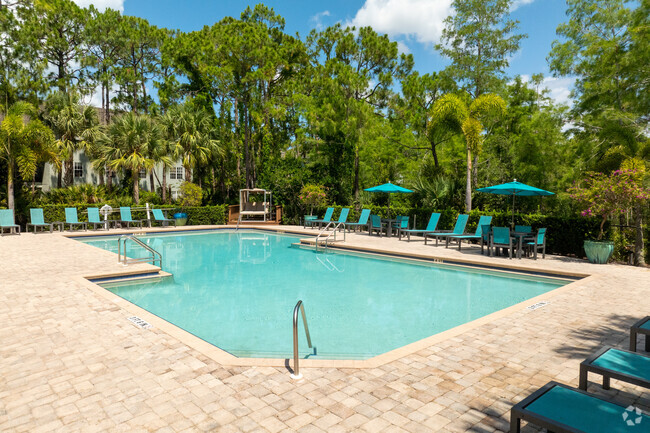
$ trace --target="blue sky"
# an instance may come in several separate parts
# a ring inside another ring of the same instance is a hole
[[[439,56],[433,47],[439,39],[444,19],[451,11],[451,0],[335,0],[324,1],[286,0],[268,0],[263,3],[272,8],[286,20],[285,31],[292,34],[298,32],[303,39],[313,28],[323,28],[338,22],[360,26],[370,25],[380,33],[387,33],[393,40],[398,41],[402,51],[413,53],[416,69],[423,73],[438,71],[444,68],[448,60]],[[566,20],[566,5],[564,0],[515,0],[511,17],[520,22],[520,31],[529,35],[522,43],[520,51],[511,58],[508,74],[512,76],[519,74],[526,78],[535,73],[544,73],[546,79],[545,84],[551,91],[551,96],[559,102],[566,102],[572,80],[568,78],[558,79],[551,77],[546,60],[552,43],[556,38],[555,31],[558,25]],[[254,6],[257,2],[233,0],[74,0],[81,5],[94,4],[101,9],[108,7],[120,10],[125,14],[143,17],[155,25],[187,31],[199,30],[206,25],[211,25],[226,16],[238,17],[248,5]]]

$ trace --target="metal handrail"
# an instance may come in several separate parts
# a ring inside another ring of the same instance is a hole
[[[293,374],[291,374],[292,379],[301,379],[302,377],[299,371],[298,337],[298,315],[299,309],[301,313],[306,335],[309,348],[312,348],[312,344],[306,318],[304,307],[302,300],[299,300],[294,309],[293,316],[293,347],[294,363]]]
[[[154,265],[158,262],[158,266],[162,268],[162,255],[157,251],[146,244],[136,237],[132,235],[123,235],[118,238],[118,263],[121,263],[126,266],[130,263],[145,262],[150,262]],[[132,259],[127,258],[126,251],[126,241],[130,239],[148,251],[151,255],[151,257]],[[124,253],[122,257],[122,255],[122,244]]]
[[[318,247],[320,238],[324,233],[328,233],[327,237],[324,239],[325,243],[325,249],[328,249],[329,240],[332,235],[334,235],[334,241],[336,241],[336,234],[341,226],[343,226],[343,234],[344,238],[343,241],[347,240],[346,239],[345,222],[329,222],[319,233],[316,238],[315,245],[316,251],[318,251]],[[336,224],[332,232],[329,232],[328,229],[332,224]]]

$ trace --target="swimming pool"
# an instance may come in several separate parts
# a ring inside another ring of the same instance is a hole
[[[367,359],[471,321],[562,286],[570,281],[413,261],[337,252],[323,254],[291,246],[299,240],[298,236],[247,230],[216,230],[190,233],[186,232],[147,235],[138,237],[163,255],[163,269],[174,276],[143,281],[102,284],[108,290],[231,354],[241,357],[268,358],[288,358],[292,356],[292,311],[298,300],[303,300],[314,349],[307,348],[304,332],[300,323],[300,356],[320,359]],[[117,252],[117,237],[93,237],[79,240],[93,246]],[[129,257],[144,256],[143,250],[129,242]]]

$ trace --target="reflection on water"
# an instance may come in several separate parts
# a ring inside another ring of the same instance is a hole
[[[265,233],[248,232],[244,232],[238,237],[239,243],[239,258],[241,262],[257,264],[264,263],[271,256],[272,248],[269,235]]]

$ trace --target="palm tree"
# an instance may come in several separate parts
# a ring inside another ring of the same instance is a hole
[[[212,138],[216,132],[213,119],[207,112],[193,106],[190,101],[184,104],[171,108],[163,117],[162,121],[168,138],[175,143],[175,154],[181,160],[185,170],[186,181],[192,181],[192,170],[197,167],[206,165],[213,155],[223,153],[218,141]]]
[[[472,206],[471,185],[472,161],[472,153],[476,156],[480,153],[485,134],[485,121],[495,116],[500,116],[505,112],[506,106],[505,101],[497,95],[491,94],[484,94],[478,97],[468,105],[461,97],[453,94],[446,94],[435,102],[431,109],[430,116],[429,132],[442,130],[454,134],[462,134],[465,139],[467,154],[467,170],[465,203],[467,212],[471,211]]]
[[[113,123],[109,126],[103,152],[108,168],[126,170],[131,172],[133,180],[133,198],[135,203],[139,204],[139,174],[141,169],[148,170],[152,169],[156,161],[150,157],[150,149],[162,140],[161,128],[147,115],[140,115],[130,112],[114,118]]]
[[[96,110],[91,106],[79,104],[79,96],[74,93],[66,94],[58,92],[48,97],[46,119],[52,126],[58,138],[56,143],[62,156],[65,160],[64,166],[65,170],[64,186],[71,186],[73,182],[73,170],[74,152],[81,149],[89,150],[100,135],[99,120]],[[59,182],[61,175],[59,170]]]
[[[42,161],[56,161],[56,155],[53,148],[54,138],[51,130],[36,118],[36,110],[31,104],[24,102],[17,102],[8,109],[0,126],[0,158],[7,163],[7,205],[9,209],[14,209],[14,178],[17,170],[23,180],[33,179],[38,163]]]

